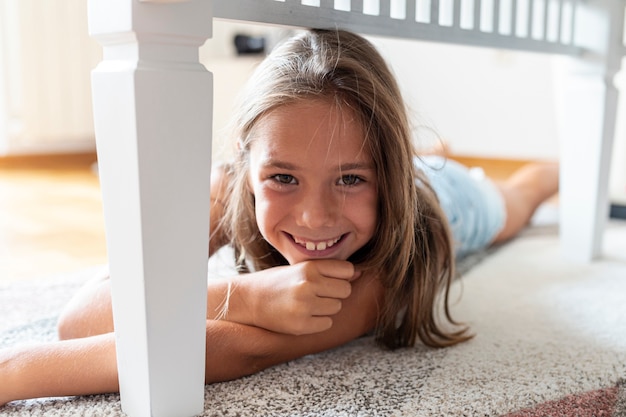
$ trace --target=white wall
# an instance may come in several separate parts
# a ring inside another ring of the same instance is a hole
[[[0,4],[0,134],[0,154],[30,153],[90,150],[94,149],[93,121],[91,112],[90,71],[101,59],[101,49],[87,33],[87,2],[83,0],[64,0],[60,2],[42,2],[38,0],[2,0]]]
[[[503,51],[481,48],[379,38],[371,38],[393,68],[406,96],[406,100],[415,113],[418,137],[427,130],[419,127],[424,125],[436,131],[457,154],[524,159],[550,159],[558,157],[558,142],[552,80],[552,57],[545,55]]]
[[[268,49],[291,32],[287,29],[253,24],[227,22],[215,19],[213,29],[213,37],[206,42],[200,49],[200,60],[214,76],[213,146],[213,160],[228,158],[232,151],[231,145],[228,141],[228,127],[237,95],[241,87],[247,80],[258,63],[263,59],[263,55],[254,55],[242,57],[237,57],[233,39],[235,35],[239,33],[251,36],[263,36],[267,38]]]
[[[553,159],[558,157],[558,141],[552,79],[552,57],[545,55],[502,51],[480,48],[370,37],[391,65],[398,79],[414,118],[416,138],[432,143],[434,134],[438,135],[447,142],[455,153],[488,157],[527,159]],[[228,119],[236,93],[260,58],[235,58],[230,38],[238,31],[256,35],[269,35],[271,44],[283,34],[265,26],[227,23],[217,21],[214,36],[201,50],[201,61],[214,73],[216,82],[216,105],[215,114],[216,136],[221,137],[221,130]]]

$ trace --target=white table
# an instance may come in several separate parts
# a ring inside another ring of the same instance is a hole
[[[411,18],[424,9],[424,1],[337,0],[337,11],[332,0],[321,0],[321,9],[292,0],[89,0],[89,31],[103,46],[104,58],[93,74],[94,113],[112,285],[122,407],[131,416],[191,416],[204,410],[205,327],[212,99],[212,76],[198,61],[198,49],[211,34],[212,16],[298,26],[342,27],[364,33],[570,55],[562,74],[561,230],[563,254],[572,260],[586,262],[601,254],[602,234],[608,214],[608,177],[617,106],[617,91],[612,82],[623,58],[624,0],[555,0],[532,2],[525,0],[473,0],[429,0],[433,8],[426,14],[428,22],[416,22]],[[527,15],[553,15],[554,10],[565,12],[556,21],[556,39],[548,39],[554,32],[548,19],[527,21],[528,33],[544,33],[541,39],[514,37],[519,21],[513,16],[502,18],[502,8],[507,4],[515,8],[525,3]],[[478,22],[484,19],[479,5],[495,4],[489,18],[494,31],[485,33]],[[448,24],[440,25],[439,16],[451,12]],[[578,8],[573,19],[564,17],[576,3]],[[394,15],[404,5],[404,18]],[[378,6],[378,16],[371,15],[369,9]],[[509,34],[500,33],[498,27],[509,27]]]

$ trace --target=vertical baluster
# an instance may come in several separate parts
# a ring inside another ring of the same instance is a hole
[[[347,11],[348,12],[351,10],[350,5],[350,0],[335,0],[333,6],[331,7],[335,10]]]
[[[416,11],[415,18],[416,22],[425,23],[430,23],[432,18],[431,13],[432,6],[431,8],[430,0],[415,0]]]
[[[458,28],[466,30],[473,29],[475,28],[474,23],[474,18],[473,11],[475,10],[474,6],[475,0],[461,0],[460,8],[458,10],[458,14],[459,16],[457,20]]]

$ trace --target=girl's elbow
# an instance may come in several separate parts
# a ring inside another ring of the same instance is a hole
[[[66,340],[78,338],[85,336],[79,331],[80,326],[74,314],[70,314],[66,309],[59,317],[57,323],[57,332],[59,340]]]
[[[210,384],[218,382],[223,382],[249,376],[257,373],[273,365],[267,358],[255,355],[251,355],[234,350],[229,353],[230,359],[226,361],[222,358],[207,356],[205,367],[205,383]]]
[[[65,315],[61,315],[57,322],[57,333],[59,340],[64,340],[71,339],[72,331],[72,327]]]
[[[231,380],[254,374],[280,362],[270,347],[265,343],[264,330],[249,326],[223,321],[207,320],[205,379],[206,384]]]

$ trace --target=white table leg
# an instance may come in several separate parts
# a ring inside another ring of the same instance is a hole
[[[602,238],[609,212],[608,193],[608,182],[610,167],[610,150],[612,146],[617,102],[617,93],[613,88],[605,86],[601,76],[588,76],[570,77],[568,92],[563,98],[569,102],[565,105],[567,117],[563,130],[563,141],[561,145],[560,224],[560,235],[563,252],[566,258],[576,261],[588,262],[602,254]]]
[[[198,49],[210,35],[212,23],[210,0],[167,1],[111,0],[89,0],[89,32],[103,44],[104,60],[94,71],[92,76],[96,138],[105,216],[107,241],[111,277],[120,387],[123,411],[132,416],[189,416],[201,413],[204,408],[204,390],[206,294],[212,106],[212,76],[198,61]]]
[[[612,147],[614,139],[618,99],[618,91],[612,81],[620,68],[624,50],[622,42],[624,18],[624,3],[611,0],[590,0],[580,4],[576,18],[577,28],[586,28],[575,32],[575,43],[588,51],[585,56],[567,60],[567,64],[559,74],[562,117],[561,122],[561,171],[560,204],[561,210],[560,229],[563,252],[566,258],[581,262],[587,262],[601,255],[602,249],[602,238],[609,212],[608,189]]]

